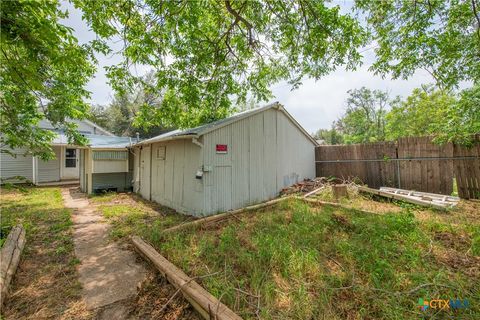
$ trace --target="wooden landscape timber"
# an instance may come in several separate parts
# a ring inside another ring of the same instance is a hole
[[[220,214],[206,217],[172,227],[164,230],[161,234],[167,234],[197,226],[206,225],[204,224],[214,223],[226,220],[235,217],[235,215],[243,212],[255,210],[271,206],[280,202],[292,198],[290,197],[283,197],[275,199],[269,201],[239,209],[230,211]]]
[[[179,290],[181,291],[183,295],[199,313],[204,319],[233,320],[241,320],[242,318],[235,313],[207,291],[190,277],[160,254],[151,246],[145,242],[138,236],[133,236],[132,241],[138,251],[152,262],[155,266],[167,280]]]
[[[13,227],[6,240],[1,250],[0,255],[1,260],[0,277],[0,309],[2,308],[3,304],[8,293],[9,286],[12,279],[15,273],[19,263],[21,254],[25,245],[26,240],[24,228],[20,225]]]
[[[381,190],[369,188],[370,187],[359,186],[358,189],[359,191],[373,194],[388,198],[405,201],[411,203],[419,205],[428,207],[432,207],[439,210],[446,210],[450,207],[431,200],[422,200],[421,197],[416,196],[412,196]]]

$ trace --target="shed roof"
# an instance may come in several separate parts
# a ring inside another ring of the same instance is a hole
[[[318,144],[311,136],[285,109],[279,102],[274,102],[274,103],[261,107],[241,112],[226,118],[193,128],[181,130],[174,130],[140,142],[137,145],[147,144],[169,140],[191,138],[198,137],[215,130],[240,120],[272,108],[281,111],[293,122],[295,126],[311,140],[314,145]]]
[[[123,149],[128,147],[132,145],[132,139],[129,137],[123,137],[102,135],[84,134],[84,136],[90,141],[86,144],[93,149]],[[68,140],[67,136],[63,133],[57,131],[57,135],[53,141],[53,145],[68,145]]]

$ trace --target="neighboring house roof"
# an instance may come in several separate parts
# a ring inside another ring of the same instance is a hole
[[[83,134],[90,141],[87,145],[93,149],[122,149],[132,145],[132,138],[128,137],[121,137],[113,136],[101,135]],[[58,133],[57,137],[53,140],[53,145],[68,145],[68,140],[67,136],[63,133]]]
[[[78,132],[85,134],[90,134],[101,135],[114,136],[114,134],[110,132],[98,125],[86,119],[82,120],[78,120],[74,119],[75,120],[68,119],[78,125]],[[42,119],[39,123],[40,128],[52,130],[58,132],[64,131],[52,125],[50,121],[46,119]]]
[[[133,144],[132,138],[128,137],[107,136],[103,135],[83,135],[89,139],[89,146],[93,149],[112,149],[127,148]]]
[[[86,120],[81,120],[84,122],[92,126],[97,127],[95,128],[101,131],[106,135],[110,136],[114,136],[114,134],[110,132],[98,125],[91,121],[84,119]]]
[[[198,137],[215,130],[240,120],[254,115],[269,109],[276,109],[283,112],[294,124],[313,144],[317,145],[317,142],[313,138],[285,109],[280,103],[276,102],[262,107],[253,109],[238,113],[230,117],[213,122],[194,128],[182,130],[174,130],[146,140],[142,141],[136,144],[146,144],[163,141],[188,138]]]

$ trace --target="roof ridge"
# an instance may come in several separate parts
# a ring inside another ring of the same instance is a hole
[[[166,139],[168,140],[182,137],[187,136],[198,136],[202,135],[219,128],[222,126],[238,121],[247,117],[271,108],[278,107],[282,107],[282,105],[277,101],[273,102],[264,106],[251,109],[247,110],[237,113],[225,118],[214,121],[196,127],[180,130],[182,129],[177,129],[142,141],[136,144],[145,144],[152,143]]]

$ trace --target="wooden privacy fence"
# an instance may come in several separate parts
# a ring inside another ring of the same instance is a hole
[[[449,195],[453,192],[453,182],[455,177],[459,196],[466,199],[480,199],[480,135],[476,135],[473,147],[470,148],[450,143],[442,145],[432,143],[430,137],[416,137],[402,138],[395,142],[385,142],[351,145],[318,146],[315,153],[316,161],[316,176],[332,176],[345,179],[351,179],[356,178],[370,187],[377,188],[385,186]]]

